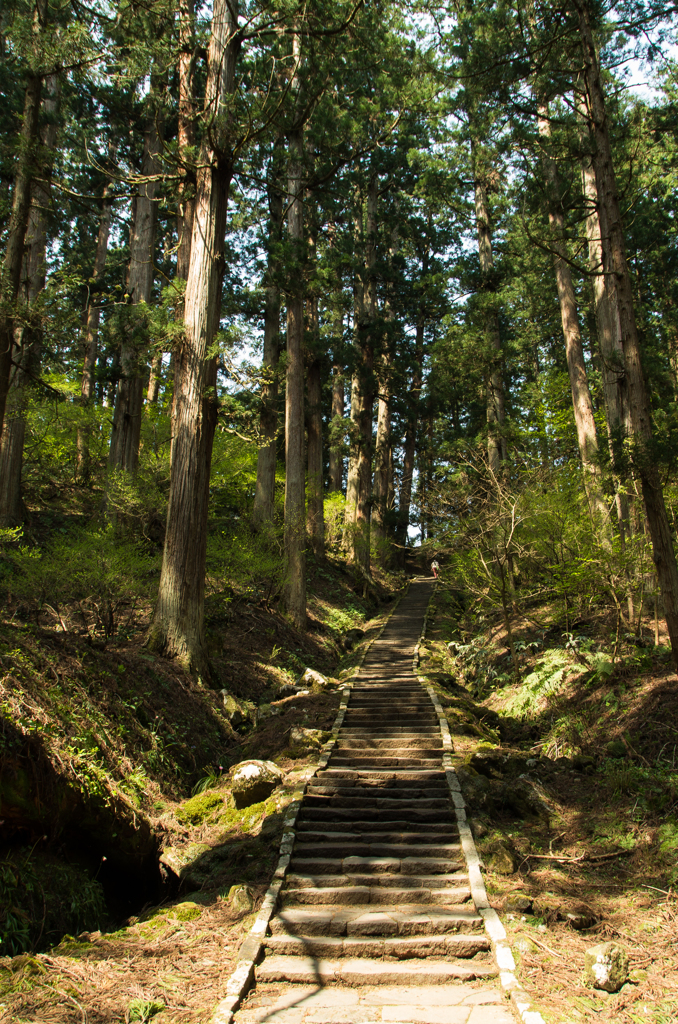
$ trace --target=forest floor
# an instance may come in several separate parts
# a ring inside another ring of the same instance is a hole
[[[517,619],[513,627],[521,664],[520,683],[513,682],[510,652],[499,619],[474,625],[460,621],[453,591],[439,588],[420,669],[434,682],[447,709],[461,781],[475,838],[486,869],[486,886],[493,906],[500,912],[518,965],[518,976],[546,1020],[555,1024],[600,1021],[664,1024],[678,1020],[678,682],[665,645],[654,646],[654,622],[645,622],[644,636],[619,637],[614,618],[599,612],[565,630],[557,609],[540,609],[537,618]],[[630,980],[614,996],[583,985],[585,949],[614,940],[629,954]]]
[[[302,774],[316,762],[324,732],[332,727],[340,697],[340,678],[351,671],[391,610],[406,575],[377,573],[371,594],[338,555],[309,568],[309,631],[302,634],[249,588],[233,589],[225,623],[222,610],[208,624],[215,677],[212,689],[189,678],[171,661],[150,656],[142,645],[150,608],[141,605],[112,638],[96,638],[76,619],[50,612],[37,622],[9,607],[0,621],[0,746],[5,844],[0,851],[0,935],[0,1021],[15,1024],[105,1024],[152,1020],[158,1024],[196,1024],[207,1019],[224,990],[239,944],[250,927],[276,864],[284,814]],[[252,758],[274,761],[285,777],[270,799],[238,812],[230,795],[229,772],[236,763]],[[297,695],[290,689],[307,666],[324,674],[327,681]],[[295,727],[306,731],[301,739],[291,737]]]

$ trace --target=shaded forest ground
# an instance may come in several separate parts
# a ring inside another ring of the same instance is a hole
[[[678,778],[678,686],[665,645],[616,635],[614,617],[601,611],[567,630],[556,607],[543,607],[513,625],[521,664],[520,683],[514,681],[506,638],[498,618],[473,623],[461,612],[458,594],[444,585],[438,591],[423,654],[422,670],[435,684],[446,707],[471,823],[485,867],[489,897],[503,918],[519,967],[519,976],[548,1022],[608,1021],[670,1023],[678,1019]],[[616,996],[585,988],[582,981],[585,948],[611,939],[623,946],[630,957],[631,979]],[[642,634],[652,636],[654,624],[648,621]]]
[[[210,687],[191,679],[171,661],[149,655],[142,644],[151,609],[139,568],[140,549],[119,540],[117,549],[132,560],[126,580],[130,596],[114,608],[113,628],[107,630],[101,589],[87,603],[72,597],[73,558],[84,537],[66,502],[37,509],[29,526],[34,545],[28,552],[4,547],[0,562],[5,600],[0,619],[0,759],[2,838],[0,861],[0,1021],[87,1022],[97,1024],[150,1019],[186,1023],[204,1020],[222,994],[233,956],[252,921],[276,863],[284,813],[304,771],[313,765],[339,703],[341,679],[358,662],[407,579],[403,572],[375,573],[373,586],[354,573],[335,549],[322,564],[308,561],[309,630],[300,634],[277,609],[275,596],[280,556],[274,538],[235,539],[241,550],[236,561],[223,560],[208,585],[207,627],[212,663]],[[284,783],[267,801],[236,811],[228,784],[230,767],[249,757],[273,760],[284,773]],[[42,595],[16,575],[22,558],[40,565],[45,589]],[[294,686],[307,666],[324,674],[327,680],[295,693]],[[156,582],[157,552],[151,539],[141,553]],[[45,596],[48,586],[63,597]],[[99,552],[111,551],[108,537]],[[115,575],[115,561],[104,571]]]

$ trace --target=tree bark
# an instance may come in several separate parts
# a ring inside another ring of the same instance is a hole
[[[306,552],[304,445],[304,360],[303,356],[304,324],[303,251],[304,232],[302,167],[303,149],[303,129],[299,127],[290,132],[288,160],[288,204],[287,227],[295,258],[287,295],[287,351],[285,425],[285,451],[286,469],[284,535],[287,566],[285,589],[285,602],[287,611],[295,626],[300,629],[306,629]],[[296,60],[299,53],[299,35],[295,34],[294,39]]]
[[[209,672],[204,630],[205,573],[210,466],[217,411],[216,383],[217,363],[210,350],[220,321],[228,195],[232,172],[229,115],[223,110],[235,88],[235,67],[239,44],[236,38],[238,13],[234,0],[215,0],[209,48],[205,111],[211,127],[201,151],[184,316],[184,334],[176,359],[173,447],[165,545],[157,605],[147,641],[150,648],[179,658],[186,668],[205,678]]]
[[[109,469],[135,474],[138,466],[144,385],[148,378],[147,364],[149,340],[146,307],[150,302],[154,275],[154,253],[157,222],[156,182],[150,177],[158,173],[161,142],[155,116],[153,116],[144,134],[144,149],[141,172],[144,179],[135,197],[130,245],[130,260],[127,277],[127,294],[130,305],[121,350],[121,372],[116,395],[109,455]]]
[[[2,436],[6,402],[10,382],[15,326],[15,308],[19,295],[25,240],[31,202],[31,182],[35,172],[35,150],[38,139],[42,78],[37,74],[30,74],[25,89],[22,125],[19,141],[19,152],[13,190],[12,205],[0,285],[0,437]]]
[[[410,521],[410,514],[417,446],[417,438],[421,392],[423,377],[424,332],[425,324],[423,310],[420,310],[416,323],[415,362],[412,374],[412,384],[408,398],[408,417],[405,437],[403,465],[399,495],[397,542],[402,545],[406,545]]]
[[[348,522],[344,543],[350,558],[368,573],[370,568],[370,523],[372,476],[372,436],[374,389],[373,375],[374,353],[374,334],[377,309],[376,280],[377,180],[374,176],[369,183],[367,196],[365,274],[364,280],[357,282],[356,287],[359,299],[356,303],[357,341],[358,362],[353,377],[351,407],[351,416],[355,430],[353,439],[347,488],[347,517],[353,514],[353,522]]]
[[[608,265],[607,252],[617,294],[625,372],[623,382],[628,400],[633,437],[632,460],[640,481],[657,574],[661,590],[667,626],[672,648],[674,662],[678,668],[678,568],[659,473],[652,450],[653,430],[650,405],[643,374],[639,339],[634,311],[632,285],[626,256],[624,233],[610,143],[604,94],[590,20],[590,11],[587,3],[574,0],[574,9],[578,15],[583,57],[586,95],[594,146],[593,159],[605,267]]]
[[[343,346],[340,339],[335,344],[333,352],[331,416],[333,422],[344,419],[345,411],[345,379],[343,362],[339,354]],[[343,483],[343,456],[340,442],[330,444],[329,455],[329,488],[331,492],[341,492]],[[343,327],[343,318],[340,311],[338,315],[340,334]]]
[[[5,428],[0,439],[0,525],[7,526],[19,525],[24,519],[21,482],[27,411],[30,389],[39,367],[42,344],[42,331],[36,306],[44,292],[46,276],[47,216],[50,205],[52,169],[56,144],[58,112],[61,94],[61,81],[59,75],[52,73],[45,78],[42,108],[46,123],[39,134],[41,144],[37,172],[31,183],[31,200],[25,237],[25,268],[22,303],[28,312],[23,330],[15,332],[15,368],[5,410]]]
[[[499,318],[494,299],[494,264],[492,246],[492,228],[489,208],[486,177],[477,143],[471,138],[471,154],[474,182],[476,223],[482,288],[484,295],[484,329],[488,363],[486,399],[486,416],[488,428],[488,463],[492,474],[497,478],[501,469],[501,462],[507,458],[507,447],[502,431],[505,420],[505,401],[502,368],[502,353]]]
[[[180,51],[178,65],[179,91],[177,137],[179,160],[179,206],[177,218],[177,232],[178,242],[176,276],[185,282],[188,276],[195,205],[195,178],[194,163],[191,151],[195,143],[195,105],[193,87],[195,39],[195,0],[179,0],[179,29]]]
[[[277,374],[280,346],[280,321],[281,297],[279,284],[281,271],[280,260],[280,246],[283,222],[283,199],[278,167],[281,143],[277,141],[272,152],[268,186],[269,220],[269,242],[266,272],[264,282],[265,293],[263,366],[266,376],[262,387],[260,421],[259,427],[261,438],[258,454],[255,496],[251,523],[255,529],[273,519],[275,495],[276,453],[276,440],[278,429],[278,379]]]
[[[598,461],[598,442],[592,400],[589,388],[574,287],[567,257],[567,248],[564,219],[560,203],[560,184],[556,163],[549,151],[550,127],[548,108],[541,104],[538,114],[538,130],[543,141],[542,162],[547,192],[548,217],[552,235],[551,243],[567,363],[580,456],[591,515],[601,530],[603,541],[609,543],[608,513],[603,494],[602,475]]]
[[[307,391],[308,399],[307,432],[308,490],[307,520],[309,540],[316,560],[323,560],[325,555],[324,540],[323,464],[322,433],[322,369],[321,360],[317,352],[310,350],[307,371]],[[308,303],[313,307],[310,311],[309,326],[312,334],[314,323],[317,330],[317,295]]]
[[[383,345],[379,360],[378,383],[378,402],[373,491],[374,497],[372,516],[372,530],[374,543],[381,566],[387,566],[391,560],[391,553],[389,532],[389,499],[392,488],[392,445],[391,428],[392,372],[393,354],[390,334],[387,328],[383,335]],[[391,297],[389,284],[384,301],[384,319],[387,326],[392,320]],[[398,248],[397,232],[394,231],[389,248],[390,263]]]

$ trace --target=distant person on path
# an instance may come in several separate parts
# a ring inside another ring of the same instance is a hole
[[[436,560],[433,560],[431,564],[431,570],[434,578],[436,579],[438,578],[439,564]]]

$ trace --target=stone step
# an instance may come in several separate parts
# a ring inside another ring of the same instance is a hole
[[[308,785],[306,791],[308,795],[317,796],[324,796],[372,798],[384,798],[400,800],[425,799],[441,799],[449,794],[445,784],[440,784],[433,787],[415,787],[407,786],[399,787],[387,785],[371,784],[361,784],[357,783],[344,785],[339,783],[330,785]]]
[[[298,856],[308,856],[303,852],[312,849],[315,858],[344,859],[354,857],[383,857],[397,859],[431,857],[458,860],[461,854],[460,843],[430,843],[422,841],[427,837],[422,836],[418,844],[405,844],[373,842],[355,842],[347,840],[340,842],[304,842],[305,833],[301,833],[295,838],[294,853]]]
[[[419,985],[446,984],[454,981],[493,978],[497,972],[490,960],[473,962],[433,961],[394,962],[378,961],[364,958],[331,960],[281,955],[268,955],[255,971],[256,980],[261,983],[278,982],[302,983],[315,986],[338,983],[348,986],[379,985]]]
[[[296,905],[335,904],[351,905],[367,903],[377,903],[397,905],[407,902],[413,902],[440,905],[448,905],[464,903],[470,899],[470,888],[466,886],[444,888],[424,887],[389,887],[373,885],[353,885],[341,886],[286,888],[281,894],[282,906]]]
[[[394,727],[372,728],[358,726],[342,727],[340,734],[343,737],[373,737],[377,739],[382,738],[405,739],[409,737],[424,738],[440,737],[440,728],[438,724],[420,728],[409,725],[399,725]]]
[[[450,908],[414,904],[396,908],[388,906],[381,908],[373,905],[344,907],[318,905],[311,908],[287,908],[280,911],[270,922],[270,929],[273,934],[337,935],[412,935],[454,933],[465,933],[483,931],[483,921],[475,909],[462,906]]]
[[[420,827],[416,832],[411,831],[412,823],[403,820],[383,821],[364,821],[351,818],[345,821],[329,822],[322,828],[317,820],[306,821],[298,820],[296,827],[298,833],[308,836],[310,842],[341,835],[345,836],[347,841],[368,841],[373,836],[377,841],[406,843],[420,841],[422,835]],[[450,837],[458,837],[458,828],[453,821],[435,823],[431,830],[427,829],[426,836],[434,841],[441,841]]]
[[[430,874],[441,875],[460,871],[464,865],[461,856],[455,858],[389,857],[352,855],[341,858],[325,858],[313,856],[305,856],[301,848],[299,854],[291,858],[291,870],[296,874],[322,875],[335,874],[387,874],[400,877],[407,875],[419,876],[424,871]]]
[[[406,765],[413,767],[433,767],[440,765],[442,753],[438,758],[428,757],[399,757],[395,756],[389,757],[369,756],[359,757],[355,755],[347,756],[331,753],[331,763],[335,766],[360,767],[398,767]]]
[[[443,885],[455,889],[468,886],[468,877],[463,870],[457,870],[452,874],[426,874],[422,865],[422,873],[418,875],[409,875],[400,873],[375,875],[355,873],[349,874],[302,874],[295,869],[288,877],[289,888],[310,889],[357,887],[367,886],[371,888],[376,886],[389,889],[398,888],[405,890],[438,889]],[[464,869],[465,865],[460,862],[458,868]]]
[[[346,778],[353,779],[362,783],[367,781],[384,782],[392,780],[395,785],[401,785],[411,786],[417,784],[422,784],[426,785],[433,781],[446,781],[443,770],[439,767],[434,769],[417,769],[413,770],[399,769],[385,769],[375,770],[365,769],[329,768],[319,772],[314,777],[320,781],[342,779]]]
[[[388,828],[393,829],[393,822],[397,819],[407,822],[410,828],[416,825],[423,825],[428,823],[447,822],[451,820],[452,811],[447,808],[417,810],[413,808],[402,808],[400,805],[391,809],[381,808],[373,808],[370,813],[373,818],[383,823],[388,822]],[[355,822],[355,809],[331,807],[308,807],[303,803],[298,817],[303,821],[311,821],[320,822],[324,824],[343,821]]]
[[[275,954],[329,958],[346,957],[367,957],[380,960],[386,957],[402,960],[430,957],[447,957],[470,958],[490,948],[489,940],[482,934],[447,934],[428,936],[388,937],[384,938],[352,936],[348,937],[331,936],[289,935],[282,934],[266,937],[265,946]]]
[[[401,806],[405,811],[409,809],[451,808],[449,798],[443,795],[432,797],[415,799],[407,795],[407,791],[402,791],[405,795],[381,793],[354,793],[349,796],[337,794],[311,794],[306,797],[305,803],[307,807],[327,807],[367,809],[373,807],[390,809]]]
[[[344,751],[358,751],[373,752],[389,756],[393,755],[404,756],[411,754],[418,757],[430,755],[435,757],[443,748],[442,741],[436,743],[432,737],[413,737],[408,739],[398,738],[368,738],[344,737],[340,736],[335,745],[334,749]]]

